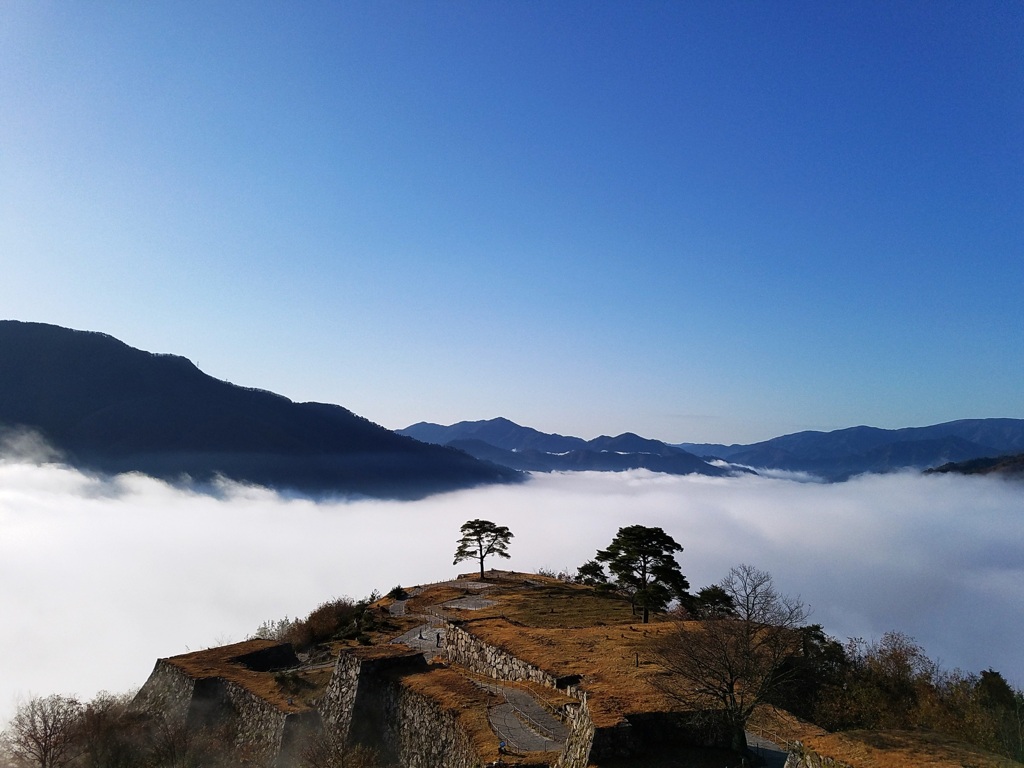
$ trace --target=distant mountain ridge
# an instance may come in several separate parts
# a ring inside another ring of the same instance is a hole
[[[39,433],[78,467],[112,473],[136,471],[167,479],[186,477],[202,483],[221,475],[237,481],[318,494],[356,494],[380,497],[413,498],[436,492],[519,479],[515,471],[481,462],[458,450],[429,445],[395,434],[337,405],[293,402],[282,396],[213,379],[184,358],[139,351],[106,334],[72,330],[45,324],[0,320],[0,425],[9,429],[27,428]]]
[[[886,472],[904,468],[929,469],[950,462],[961,462],[979,458],[999,456],[1024,451],[1024,419],[990,418],[986,419],[963,419],[929,426],[888,429],[860,426],[827,432],[809,431],[795,433],[748,445],[732,445],[683,443],[679,445],[700,455],[756,468],[768,468],[812,473],[830,480],[844,480],[854,475],[869,472]]]
[[[547,453],[558,453],[575,450],[584,450],[589,446],[582,438],[543,433],[533,428],[521,426],[505,418],[500,417],[484,421],[465,421],[449,426],[422,422],[397,431],[420,441],[437,444],[446,444],[456,441],[479,441],[507,451],[535,450]]]
[[[670,444],[631,433],[587,439],[543,432],[500,418],[444,426],[422,422],[393,433],[337,405],[293,402],[282,396],[213,379],[183,357],[139,351],[105,334],[71,330],[47,324],[0,321],[0,431],[25,428],[39,433],[73,465],[108,473],[138,471],[158,477],[206,483],[217,477],[316,494],[411,498],[488,483],[521,481],[523,472],[648,470],[662,473],[722,476],[764,469],[808,473],[835,482],[858,474],[911,468],[919,470],[1024,452],[1024,419],[962,419],[937,425],[890,430],[861,426],[827,432],[799,432],[748,445]]]
[[[639,469],[681,475],[694,473],[715,476],[734,474],[738,471],[714,465],[681,448],[628,433],[613,437],[602,436],[586,442],[583,438],[543,433],[529,427],[523,427],[503,417],[489,420],[460,422],[449,426],[421,422],[402,429],[398,433],[420,440],[458,448],[480,459],[518,470],[537,472],[564,471],[620,471]]]
[[[695,443],[669,444],[628,433],[613,438],[604,436],[587,441],[577,437],[547,434],[500,418],[483,421],[463,422],[448,426],[420,422],[398,432],[427,441],[458,447],[479,458],[527,471],[648,469],[676,474],[731,474],[748,467],[754,471],[773,470],[808,473],[830,481],[842,481],[859,474],[888,472],[904,469],[927,469],[950,463],[1024,452],[1024,419],[966,419],[934,425],[891,430],[862,426],[828,432],[810,431],[795,433],[748,445],[699,444]]]

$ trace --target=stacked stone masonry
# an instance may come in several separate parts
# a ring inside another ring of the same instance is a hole
[[[266,765],[275,765],[280,752],[288,715],[276,707],[234,683],[228,681],[223,687],[223,707],[236,717],[235,747],[245,750],[248,755]]]
[[[340,654],[336,661],[333,673],[318,708],[325,724],[336,729],[343,740],[347,741],[354,709],[362,662],[357,657],[347,654]]]
[[[443,710],[437,703],[400,685],[392,685],[384,688],[383,704],[387,728],[385,740],[397,755],[399,764],[404,768],[477,768],[480,762],[470,737],[460,725],[454,714]]]
[[[849,764],[834,759],[834,758],[822,756],[812,750],[805,747],[799,742],[795,742],[788,755],[784,768],[852,768]]]
[[[444,634],[444,655],[450,662],[461,665],[477,673],[501,680],[534,682],[551,687],[557,687],[557,678],[499,648],[485,643],[455,624],[449,623]]]
[[[557,763],[555,768],[585,768],[589,764],[595,733],[595,727],[591,718],[585,695],[578,705],[573,705],[567,708],[566,724],[569,731],[563,751]]]
[[[325,727],[334,730],[346,743],[363,743],[381,750],[383,758],[396,761],[405,768],[475,768],[482,762],[470,736],[455,714],[401,681],[407,672],[426,672],[428,668],[422,654],[393,645],[383,654],[380,648],[356,649],[339,654],[326,689],[314,709],[294,711],[294,707],[280,707],[239,684],[218,678],[194,679],[170,660],[160,660],[136,698],[135,705],[193,725],[218,722],[218,718],[235,717],[236,744],[268,768],[285,768],[293,764],[308,736]],[[651,721],[623,719],[613,727],[596,728],[585,693],[578,684],[578,678],[559,678],[477,638],[457,623],[447,624],[443,652],[449,662],[496,680],[529,682],[559,689],[577,701],[563,707],[568,734],[555,768],[586,768],[592,760],[639,754],[638,749],[660,733],[682,733],[678,723],[670,723],[668,713],[651,713]],[[841,764],[813,755],[792,756],[786,768],[844,768]]]
[[[499,680],[537,683],[562,690],[568,695],[580,700],[580,704],[568,707],[566,724],[569,731],[565,746],[557,764],[557,768],[586,768],[590,760],[596,734],[596,730],[587,706],[585,694],[575,685],[559,685],[560,679],[499,648],[483,642],[456,624],[449,623],[446,629],[444,650],[446,658],[451,662],[465,667],[474,672]]]
[[[132,704],[138,710],[158,712],[175,725],[216,725],[230,718],[234,720],[235,746],[268,767],[281,765],[292,757],[289,745],[299,745],[300,735],[320,727],[320,715],[316,712],[285,712],[237,684],[217,678],[193,678],[168,660],[160,659]]]
[[[160,712],[172,722],[184,724],[188,715],[196,680],[188,675],[165,659],[159,659],[145,685],[140,689],[133,702],[134,707],[143,711]]]

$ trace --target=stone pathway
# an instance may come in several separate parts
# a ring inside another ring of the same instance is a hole
[[[439,654],[444,644],[445,632],[443,628],[428,623],[417,626],[400,636],[392,640],[391,643],[402,643],[421,651],[428,662],[435,656]]]
[[[788,755],[786,750],[773,742],[757,735],[747,730],[746,734],[748,746],[752,752],[764,761],[763,764],[766,768],[784,768]]]
[[[473,590],[484,590],[492,588],[495,585],[491,583],[476,581],[461,579],[447,582],[443,582],[444,585],[458,587]]]
[[[519,688],[474,680],[477,685],[501,697],[504,702],[488,709],[488,719],[499,740],[505,741],[510,752],[542,752],[561,750],[569,733],[567,727],[539,703],[529,692]],[[441,652],[446,634],[442,624],[437,627],[438,619],[415,614],[431,622],[419,625],[393,639],[391,643],[401,643],[421,651],[428,661]],[[437,608],[477,610],[493,605],[495,602],[474,594],[446,602]],[[397,617],[411,615],[407,610],[407,600],[396,600],[389,607],[390,614]],[[458,579],[447,584],[467,589],[485,589],[494,585]]]
[[[467,596],[444,602],[441,607],[447,609],[474,610],[481,610],[492,605],[496,604],[496,601],[477,596]]]
[[[475,685],[503,697],[505,703],[489,708],[488,719],[499,738],[506,740],[515,750],[527,752],[561,750],[568,735],[568,728],[540,704],[532,694],[520,688],[474,680]]]
[[[529,752],[542,752],[560,750],[563,746],[564,742],[555,741],[544,736],[522,721],[513,705],[509,703],[505,703],[489,708],[488,713],[488,720],[499,739],[506,742],[506,749],[510,752],[524,753]]]
[[[498,682],[486,682],[471,678],[476,685],[502,698],[503,702],[488,709],[488,719],[499,740],[506,742],[509,752],[543,752],[561,750],[568,736],[568,728],[547,709],[527,690]],[[414,615],[428,621],[393,639],[391,643],[401,643],[422,651],[427,662],[440,653],[446,639],[442,612],[438,616]],[[784,748],[748,730],[746,735],[749,748],[766,768],[784,768],[789,753]],[[475,595],[455,599],[429,610],[433,613],[438,608],[456,608],[464,610],[479,610],[495,603],[491,600]],[[455,580],[443,584],[470,589],[485,589],[494,585],[466,580]],[[389,607],[390,614],[397,617],[409,615],[406,606],[407,600],[396,600]],[[418,588],[410,592],[410,597],[422,589]]]

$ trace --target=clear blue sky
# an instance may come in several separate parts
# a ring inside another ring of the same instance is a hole
[[[11,2],[0,7],[0,316],[103,331],[145,350],[184,354],[213,376],[307,400],[336,402],[388,427],[504,416],[540,429],[590,437],[629,430],[671,441],[747,442],[801,429],[920,425],[965,417],[1024,416],[1024,4],[1015,2],[365,2]]]

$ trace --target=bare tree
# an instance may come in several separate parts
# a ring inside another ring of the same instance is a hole
[[[116,695],[101,691],[93,700],[83,707],[79,720],[78,735],[81,750],[75,764],[81,768],[134,768],[143,763],[144,751],[140,743],[142,729],[148,719],[144,713],[131,711],[132,694]]]
[[[740,754],[747,753],[745,726],[755,707],[787,681],[786,662],[801,651],[798,629],[808,619],[808,610],[799,599],[780,594],[776,589],[770,574],[747,565],[733,567],[720,586],[732,601],[735,616],[717,613],[702,621],[679,622],[674,631],[663,636],[656,642],[655,653],[666,673],[656,679],[662,690],[692,711],[709,713],[720,720],[733,750]]]
[[[299,764],[301,768],[377,768],[382,765],[378,754],[371,748],[361,745],[349,745],[335,731],[325,730],[313,737],[302,752]]]
[[[19,705],[4,735],[4,740],[9,751],[16,760],[41,768],[60,768],[69,764],[76,758],[78,751],[78,732],[83,705],[75,698],[57,695],[52,695],[45,697],[35,697]]]

